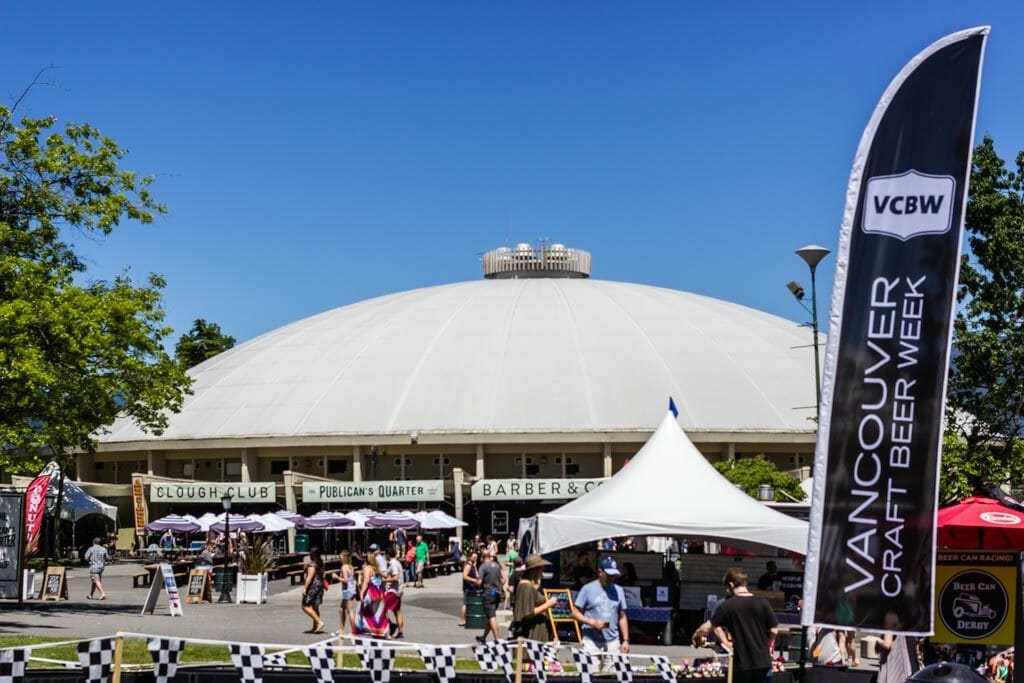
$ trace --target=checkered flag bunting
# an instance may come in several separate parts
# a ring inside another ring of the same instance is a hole
[[[79,642],[77,647],[79,662],[85,678],[88,683],[106,683],[110,676],[114,650],[114,638],[101,638]]]
[[[31,654],[31,648],[14,648],[0,651],[0,683],[14,683],[23,680],[26,666]]]
[[[240,676],[241,683],[262,683],[264,646],[254,644],[241,644],[231,643],[229,647],[231,659]]]
[[[666,683],[673,683],[676,679],[676,675],[668,657],[657,655],[652,655],[651,659],[658,672]]]
[[[154,663],[154,678],[157,683],[167,683],[175,676],[181,653],[186,643],[180,639],[158,638],[150,638],[147,645]]]
[[[263,665],[265,668],[276,667],[287,667],[287,654],[283,652],[275,652],[277,653],[265,654],[263,658]]]
[[[632,671],[630,659],[627,655],[619,654],[611,654],[607,656],[610,658],[613,670],[619,683],[632,683]]]
[[[593,661],[590,653],[583,649],[579,648],[571,648],[572,656],[581,677],[581,683],[592,683],[593,665]]]
[[[358,644],[357,651],[364,668],[370,672],[372,683],[389,683],[395,656],[395,651],[392,647],[382,646],[372,641],[368,643],[363,641]]]
[[[544,667],[545,658],[548,656],[548,649],[545,644],[538,641],[527,639],[523,641],[523,646],[526,658],[533,664],[537,682],[540,683],[546,683],[546,671]]]
[[[506,678],[510,680],[513,673],[513,665],[510,644],[506,641],[493,641],[474,646],[474,653],[483,671],[502,671],[506,674]]]
[[[307,657],[314,675],[319,683],[333,683],[334,679],[333,671],[334,663],[330,649],[325,645],[320,645],[315,647],[306,648],[302,650],[303,654]]]
[[[426,667],[437,675],[440,683],[454,683],[456,674],[456,651],[455,647],[433,646],[425,646],[418,649]]]

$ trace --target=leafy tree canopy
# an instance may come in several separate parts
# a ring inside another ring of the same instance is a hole
[[[954,354],[948,390],[948,429],[958,439],[947,439],[943,465],[942,492],[945,497],[960,497],[1004,484],[1021,485],[1024,472],[1024,448],[1020,442],[1024,423],[1024,151],[1018,154],[1012,171],[996,153],[992,138],[987,135],[974,151],[970,190],[965,223],[970,254],[963,257],[960,271],[959,308],[954,327]]]
[[[220,326],[200,318],[195,320],[191,329],[180,338],[175,347],[175,354],[178,361],[186,368],[190,368],[222,352],[234,347],[236,341],[234,337],[222,333]]]
[[[775,488],[775,500],[782,502],[803,501],[806,494],[793,476],[779,470],[774,463],[766,459],[764,455],[758,455],[754,457],[719,461],[713,465],[726,479],[740,487],[747,494],[756,498],[759,486],[766,484]]]
[[[56,117],[15,119],[14,108],[0,106],[0,447],[0,466],[11,472],[34,472],[52,455],[64,462],[69,450],[93,448],[92,434],[123,414],[154,434],[166,427],[168,410],[178,410],[190,383],[184,371],[163,349],[162,343],[171,330],[164,323],[161,295],[164,280],[153,274],[138,284],[126,272],[110,281],[91,281],[70,239],[74,236],[108,236],[125,218],[147,224],[165,210],[149,194],[151,179],[120,168],[126,150],[88,124],[67,123],[59,130]]]

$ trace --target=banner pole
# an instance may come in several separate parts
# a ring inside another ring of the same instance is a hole
[[[801,643],[798,661],[798,674],[797,679],[800,683],[804,683],[807,660],[808,645],[807,641],[809,628],[805,625],[801,625]]]
[[[733,657],[733,653],[731,650],[728,655],[727,662],[727,683],[733,683],[734,677]]]
[[[122,632],[118,631],[116,635],[112,666],[112,683],[120,683],[121,679],[124,640]]]
[[[517,638],[515,665],[515,683],[522,683],[523,646],[523,637]]]

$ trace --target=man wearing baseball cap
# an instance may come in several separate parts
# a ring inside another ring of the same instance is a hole
[[[605,672],[611,670],[611,662],[608,654],[629,653],[629,629],[624,592],[615,582],[621,574],[613,557],[607,556],[600,560],[598,567],[598,580],[587,583],[579,592],[572,609],[572,617],[582,624],[583,647],[598,659],[599,670]]]
[[[372,543],[369,547],[371,554],[372,561],[376,563],[379,573],[384,577],[388,572],[388,565],[387,558],[380,551],[380,546],[376,543]]]

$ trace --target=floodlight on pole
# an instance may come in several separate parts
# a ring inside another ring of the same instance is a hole
[[[811,304],[813,340],[815,359],[816,418],[820,424],[821,386],[820,367],[819,332],[816,297],[816,269],[821,260],[830,253],[829,249],[816,245],[807,245],[794,251],[809,266],[811,278]],[[798,300],[802,299],[803,290],[798,286],[800,294],[792,288],[795,283],[790,283],[789,287]]]

